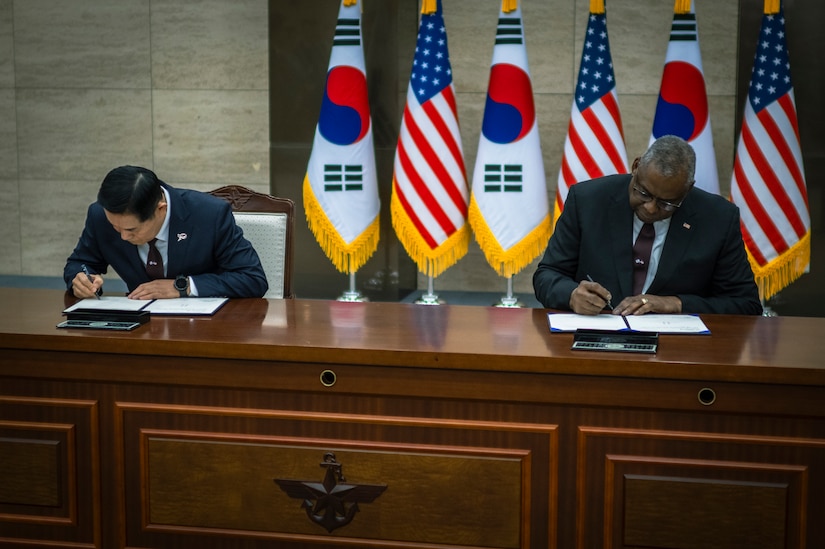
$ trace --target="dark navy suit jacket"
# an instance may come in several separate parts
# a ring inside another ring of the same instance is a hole
[[[259,257],[250,243],[243,236],[242,229],[236,225],[228,202],[208,194],[190,190],[177,189],[164,185],[169,194],[171,207],[169,224],[168,257],[166,278],[174,279],[178,275],[191,276],[200,297],[261,297],[267,292],[268,285]],[[64,279],[69,289],[76,274],[81,271],[84,263],[92,272],[105,273],[110,265],[131,291],[141,284],[149,281],[144,264],[139,256],[137,246],[123,240],[107,220],[103,208],[97,202],[89,206],[84,230],[64,269]]]
[[[762,309],[757,289],[741,235],[739,210],[736,206],[717,195],[693,188],[673,215],[662,251],[657,272],[647,294],[680,297],[683,313],[761,314]],[[621,174],[579,183],[571,187],[562,213],[533,278],[536,297],[547,308],[569,310],[570,295],[582,280],[590,276],[611,292],[614,306],[632,294],[632,247],[633,211],[629,204],[629,190],[630,174]]]

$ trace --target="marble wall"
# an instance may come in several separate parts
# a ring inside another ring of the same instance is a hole
[[[171,184],[205,190],[233,182],[268,192],[270,184],[268,18],[268,0],[0,0],[0,258],[0,274],[58,276],[81,230],[87,204],[93,200],[100,180],[111,167],[129,163],[150,167]],[[589,10],[589,0],[523,0],[522,7],[549,193],[553,197]],[[670,29],[674,2],[658,0],[610,0],[608,23],[628,153],[633,158],[645,149],[649,137]],[[500,1],[496,0],[444,0],[444,7],[467,167],[474,165]],[[733,158],[738,2],[695,0],[721,187],[727,192]],[[474,242],[468,255],[437,280],[438,289],[497,291],[504,287]],[[515,277],[516,291],[531,292],[532,266]],[[399,77],[408,78],[412,51],[399,53]],[[378,0],[365,0],[367,9],[377,10]],[[337,11],[338,0],[328,0],[331,10]],[[328,50],[317,53],[326,63]],[[407,31],[414,39],[415,21]],[[305,52],[295,51],[296,64]],[[301,9],[302,2],[285,3]]]
[[[0,274],[61,276],[63,265],[82,229],[87,205],[94,200],[101,179],[112,168],[126,163],[149,167],[170,184],[206,190],[234,182],[262,191],[269,191],[267,0],[68,0],[0,0],[0,206],[3,212],[0,227]]]

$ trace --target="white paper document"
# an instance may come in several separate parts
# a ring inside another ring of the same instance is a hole
[[[84,299],[67,308],[62,312],[67,313],[79,310],[106,311],[147,311],[151,314],[166,315],[196,316],[213,314],[229,300],[225,297],[195,297],[149,300],[130,299],[124,296],[103,296],[99,299],[91,298]]]
[[[632,331],[638,331],[657,332],[661,334],[710,334],[710,331],[698,315],[658,314],[649,314],[637,316],[625,316]]]
[[[185,316],[208,315],[212,315],[229,300],[225,297],[188,297],[184,298],[162,299],[155,300],[147,305],[143,310],[149,311],[151,314],[166,315],[181,315]]]
[[[124,296],[103,296],[99,299],[95,298],[87,298],[79,301],[62,312],[66,313],[78,310],[87,310],[110,311],[114,310],[121,311],[140,311],[153,300],[148,300],[130,299]]]
[[[609,314],[589,315],[581,315],[573,313],[568,314],[564,313],[548,313],[548,321],[551,332],[573,332],[579,329],[617,330],[629,330],[622,316]]]
[[[551,332],[573,332],[580,329],[595,330],[634,331],[657,332],[661,334],[710,334],[709,330],[698,315],[689,315],[651,314],[636,316],[625,316],[608,314],[590,315],[581,315],[573,313],[548,313],[548,324]]]

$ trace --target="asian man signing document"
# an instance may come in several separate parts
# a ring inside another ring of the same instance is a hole
[[[267,280],[258,255],[235,222],[229,203],[205,193],[171,187],[163,182],[149,169],[132,166],[122,166],[109,172],[101,184],[96,202],[89,206],[84,230],[64,269],[64,278],[68,289],[78,298],[89,298],[100,292],[103,281],[101,275],[110,265],[127,285],[130,298],[141,299],[171,298],[192,296],[207,297],[262,297],[268,289]]]

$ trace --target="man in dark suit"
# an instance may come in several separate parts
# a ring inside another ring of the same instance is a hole
[[[76,297],[87,298],[100,293],[103,282],[102,275],[110,265],[127,285],[130,299],[150,299],[192,296],[261,297],[267,292],[268,285],[259,257],[234,220],[229,203],[205,193],[174,188],[164,183],[150,170],[133,166],[123,166],[110,171],[102,182],[96,202],[89,206],[85,227],[64,269],[64,278],[68,288]]]
[[[694,188],[695,154],[691,146],[679,137],[666,136],[655,141],[647,151],[633,162],[631,174],[613,175],[579,183],[571,187],[562,213],[533,279],[536,297],[547,308],[571,310],[580,314],[598,314],[613,303],[613,314],[686,313],[760,314],[762,310],[757,289],[741,236],[739,211],[736,206],[719,196]],[[648,257],[637,251],[637,235],[648,234]],[[637,275],[639,288],[634,290],[634,279]]]

